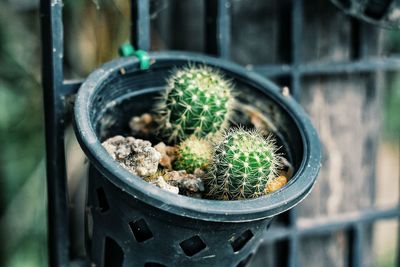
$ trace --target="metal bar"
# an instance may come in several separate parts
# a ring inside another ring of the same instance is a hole
[[[294,70],[293,66],[292,66],[288,64],[283,64],[279,65],[275,64],[273,65],[260,65],[252,66],[252,70],[259,73],[260,74],[269,77],[278,77],[291,75]]]
[[[64,80],[62,88],[62,94],[65,96],[69,95],[76,94],[83,81],[81,80]]]
[[[209,54],[217,55],[219,54],[218,39],[217,33],[218,31],[217,20],[218,6],[218,2],[214,0],[206,0],[205,3],[205,45],[205,52]]]
[[[293,69],[291,79],[292,77],[292,84],[291,93],[296,100],[300,101],[301,89],[301,77],[298,69],[301,59],[301,46],[302,24],[302,12],[303,0],[292,0],[291,27],[291,33],[292,63]],[[289,216],[289,226],[291,229],[293,234],[290,236],[289,245],[289,256],[288,267],[296,267],[298,264],[297,254],[298,252],[298,241],[299,243],[297,232],[297,213],[295,208],[290,211]]]
[[[350,46],[350,59],[353,60],[359,60],[361,56],[361,24],[359,20],[351,17],[350,22],[350,31],[351,29],[350,38],[351,39]]]
[[[288,266],[293,267],[299,266],[298,265],[298,259],[297,255],[298,251],[298,246],[299,240],[298,235],[294,234],[292,234],[290,238],[289,245],[289,257]]]
[[[370,33],[364,22],[360,21],[359,20],[360,25],[359,26],[359,41],[360,39],[359,48],[359,59],[363,59],[367,57],[369,52],[369,41],[368,43]]]
[[[293,235],[293,231],[288,227],[284,227],[281,226],[277,227],[271,227],[266,233],[264,237],[265,244],[266,243],[272,243],[277,241],[286,239],[289,237]]]
[[[291,33],[292,61],[292,65],[298,65],[300,62],[301,58],[302,24],[302,9],[303,1],[301,0],[292,0],[292,4],[291,25],[291,29],[292,27]]]
[[[378,70],[387,71],[400,71],[400,56],[390,58],[385,59],[377,58],[371,58],[357,61],[349,62],[320,63],[314,63],[302,64],[297,67],[300,76],[322,75],[346,73],[373,72]],[[290,65],[286,64],[280,65],[262,65],[254,66],[254,70],[259,73],[265,76],[270,77],[274,77],[285,76],[290,75],[296,71],[294,67]]]
[[[355,256],[354,249],[355,248],[354,245],[355,231],[354,226],[353,226],[346,230],[347,238],[347,242],[348,256],[346,260],[347,260],[347,266],[352,267],[353,267],[354,257]]]
[[[356,223],[350,230],[348,235],[349,241],[349,254],[350,258],[349,262],[349,266],[354,267],[361,267],[363,262],[363,255],[362,257],[363,251],[362,247],[364,240],[364,229],[362,224],[360,223]]]
[[[334,217],[325,217],[308,219],[304,218],[299,218],[297,221],[297,227],[295,231],[289,227],[283,227],[275,228],[272,226],[266,233],[264,239],[267,242],[274,242],[278,240],[286,239],[295,234],[299,236],[299,237],[317,235],[339,230],[348,229],[358,222],[364,225],[373,223],[374,221],[393,218],[400,217],[400,204],[399,204],[390,208],[380,209],[382,208],[375,208],[362,212],[358,212],[342,214]]]
[[[396,254],[395,259],[397,263],[400,263],[400,218],[398,218],[397,223],[398,223],[397,236],[397,250]]]
[[[63,85],[61,88],[60,93],[62,96],[63,101],[64,105],[64,112],[65,114],[63,120],[66,125],[67,125],[72,122],[74,103],[76,98],[76,94],[78,91],[82,83],[82,81],[78,80],[64,80]]]
[[[230,12],[231,4],[230,0],[208,0],[205,2],[206,16],[206,28],[205,51],[208,53],[213,54],[225,59],[230,59],[231,25],[231,19]]]
[[[291,230],[291,232],[289,244],[289,257],[288,266],[292,267],[296,267],[297,266],[297,262],[298,242],[299,242],[297,232],[298,231],[297,226],[297,212],[295,208],[293,208],[289,213],[289,226]]]
[[[131,3],[131,42],[133,46],[137,49],[141,49],[147,51],[151,48],[150,35],[150,7],[149,0],[132,0]]]
[[[303,21],[302,20],[302,12],[303,0],[292,0],[292,18],[291,25],[292,29],[291,36],[292,58],[292,63],[293,65],[297,65],[300,63],[301,57],[302,25]]]
[[[366,72],[380,70],[400,70],[400,57],[395,57],[397,58],[383,59],[376,58],[372,59],[368,59],[352,62],[327,63],[325,64],[312,64],[302,65],[300,69],[301,74],[305,75],[312,74],[326,74],[341,73],[362,72]]]
[[[230,9],[231,5],[230,0],[218,0],[218,8],[217,31],[217,41],[218,53],[221,58],[228,59],[230,56],[230,51],[231,33],[230,35],[231,24]]]
[[[292,85],[291,83],[292,88],[290,89],[289,87],[289,90],[290,92],[297,101],[300,101],[301,93],[301,75],[299,71],[297,70],[295,70],[292,74]]]
[[[45,117],[45,126],[47,167],[48,223],[48,232],[49,266],[69,266],[69,250],[68,203],[64,146],[64,108],[61,91],[63,84],[63,36],[62,13],[62,0],[41,0],[41,19],[42,49],[42,70],[43,90]]]
[[[301,55],[302,33],[302,12],[303,0],[292,0],[292,19],[291,23],[292,29],[291,36],[292,58],[292,64],[293,68],[292,77],[292,85],[291,92],[295,99],[299,100],[301,93],[301,77],[298,71],[298,67],[301,61]]]
[[[230,57],[230,52],[231,32],[230,34],[231,28],[231,22],[230,9],[231,5],[230,0],[219,0],[218,3],[218,45],[220,53],[219,52],[220,57],[227,59]]]

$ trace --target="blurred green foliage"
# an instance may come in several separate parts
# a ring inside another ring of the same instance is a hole
[[[0,217],[2,244],[3,266],[15,267],[24,266],[47,266],[46,234],[45,189],[43,127],[40,76],[40,57],[38,17],[37,10],[18,12],[6,2],[0,2],[0,9],[0,140],[1,144],[0,165]]]
[[[386,87],[384,93],[384,108],[383,110],[384,114],[384,130],[383,137],[391,141],[400,141],[400,73],[392,73],[388,75]],[[384,46],[385,54],[400,54],[400,31],[386,31],[385,34]]]
[[[2,243],[0,247],[0,266],[13,267],[31,267],[47,266],[47,245],[46,182],[45,175],[43,113],[41,78],[41,62],[40,31],[38,1],[28,0],[24,1],[0,1],[0,140],[1,144],[0,165],[0,235]],[[118,45],[127,41],[129,28],[129,0],[102,0],[90,1],[78,0],[76,1],[64,1],[65,53],[65,70],[67,78],[77,78],[86,76],[94,67],[116,56]],[[65,19],[71,17],[75,18],[73,20]]]
[[[395,141],[399,142],[400,138],[400,74],[394,74],[389,81],[386,91],[384,95],[384,130],[383,137],[389,141]]]

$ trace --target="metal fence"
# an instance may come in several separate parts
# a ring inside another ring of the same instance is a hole
[[[63,69],[63,45],[62,0],[41,0],[43,61],[43,78],[46,126],[47,171],[49,227],[49,250],[51,266],[69,266],[69,263],[78,261],[69,257],[69,224],[66,171],[64,144],[64,130],[71,114],[65,101],[75,94],[80,85],[80,81],[74,81],[64,80]],[[290,82],[291,93],[298,100],[302,93],[302,79],[307,76],[347,73],[372,73],[378,71],[400,71],[400,57],[393,56],[382,59],[366,57],[365,39],[368,34],[367,30],[359,24],[354,23],[351,60],[345,62],[301,63],[301,49],[300,45],[303,31],[303,0],[293,0],[291,8],[290,31],[290,63],[273,65],[256,65],[253,69],[264,76],[272,78],[277,77],[289,78]],[[316,220],[311,224],[305,226],[297,224],[296,208],[282,216],[286,222],[270,229],[265,236],[265,242],[271,243],[285,241],[286,248],[280,258],[285,258],[285,266],[298,266],[298,249],[299,239],[306,236],[313,236],[343,230],[347,233],[350,251],[348,260],[349,266],[363,266],[363,254],[362,245],[364,238],[364,229],[380,220],[400,217],[400,204],[387,209],[374,208],[364,212],[359,212]],[[231,32],[231,0],[205,0],[206,12],[206,52],[230,60]],[[135,47],[145,50],[149,50],[151,45],[150,20],[150,5],[149,0],[133,0],[131,6],[131,42]],[[400,251],[398,243],[397,248],[397,262],[400,262]]]

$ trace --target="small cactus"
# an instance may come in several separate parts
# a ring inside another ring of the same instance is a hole
[[[277,171],[280,165],[280,157],[277,153],[277,149],[274,141],[271,136],[264,138],[260,132],[255,130],[249,131],[240,128],[226,132],[222,140],[215,147],[212,166],[206,182],[208,186],[209,193],[209,197],[219,199],[234,199],[253,198],[265,194],[266,185],[270,179],[277,175]]]
[[[212,158],[212,147],[210,143],[204,139],[200,139],[194,136],[192,136],[185,140],[178,146],[177,157],[174,163],[174,169],[179,170],[185,170],[189,173],[193,173],[197,169],[206,169],[211,162]]]
[[[166,93],[158,108],[158,112],[161,117],[160,128],[163,135],[168,138],[168,142],[176,142],[181,141],[187,138],[191,135],[198,137],[209,137],[227,127],[233,102],[233,97],[231,91],[231,84],[222,78],[216,70],[203,66],[201,67],[187,67],[177,71],[169,78]]]

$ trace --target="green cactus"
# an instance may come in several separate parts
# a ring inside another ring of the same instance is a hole
[[[177,71],[169,78],[166,93],[159,105],[158,112],[161,118],[160,125],[160,129],[163,136],[167,137],[169,142],[176,142],[181,141],[187,138],[191,135],[198,137],[209,137],[226,128],[230,117],[233,101],[230,82],[224,80],[220,74],[216,70],[203,66],[201,67],[187,67]]]
[[[177,157],[174,163],[174,169],[179,170],[185,170],[189,173],[193,173],[197,168],[205,170],[211,162],[212,158],[212,147],[210,143],[204,139],[200,139],[194,136],[192,136],[185,140],[178,146]]]
[[[222,140],[216,144],[214,151],[213,162],[206,183],[208,187],[208,193],[209,197],[219,199],[234,199],[253,198],[265,194],[266,185],[270,179],[276,176],[281,161],[276,148],[274,139],[270,136],[265,139],[260,132],[255,130],[249,131],[240,128],[226,132]]]

